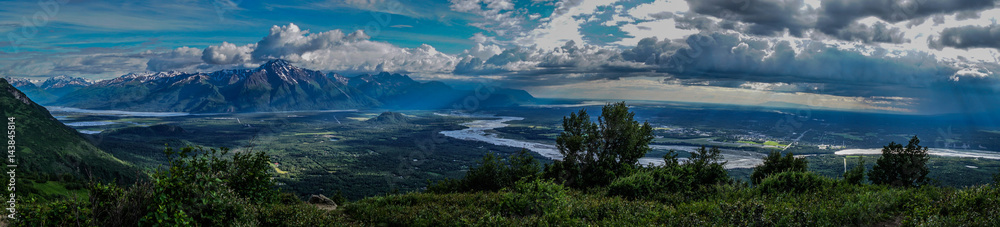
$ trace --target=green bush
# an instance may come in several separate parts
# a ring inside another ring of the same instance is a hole
[[[105,184],[97,183],[90,186],[90,204],[92,208],[93,216],[93,221],[104,226],[129,226],[138,224],[141,218],[151,212],[151,203],[155,195],[155,191],[152,184],[146,183],[138,183],[128,188],[123,188],[119,187],[114,184]]]
[[[644,169],[637,171],[633,174],[615,179],[608,187],[608,195],[613,196],[620,196],[632,199],[647,197],[647,196],[663,192],[663,187],[667,185],[661,180],[663,174],[657,173],[662,171],[656,171],[659,169]]]
[[[821,190],[826,187],[833,186],[835,183],[830,179],[811,172],[805,172],[791,171],[771,175],[763,180],[757,187],[761,192],[766,194],[783,193],[791,192],[792,193],[801,193],[819,190]]]
[[[724,168],[725,162],[720,162],[721,158],[720,150],[716,147],[709,149],[702,147],[691,154],[690,160],[682,164],[677,164],[676,153],[672,150],[664,156],[665,165],[661,166],[636,169],[632,174],[615,179],[608,187],[608,196],[620,196],[631,199],[645,198],[650,199],[667,199],[675,197],[686,197],[707,195],[715,186],[730,183],[732,179],[728,178],[728,173]]]
[[[218,226],[233,224],[246,224],[241,221],[254,221],[253,214],[248,208],[252,205],[272,201],[277,193],[266,172],[269,161],[269,157],[260,153],[248,152],[244,154],[235,154],[232,160],[228,160],[223,157],[230,151],[224,147],[220,150],[186,147],[177,152],[170,148],[165,151],[168,157],[169,168],[153,175],[154,196],[149,208],[150,212],[141,218],[140,223],[147,225],[185,225]]]
[[[864,159],[860,158],[856,166],[851,169],[843,174],[844,181],[849,184],[858,185],[863,183],[865,177],[865,173],[866,169]]]
[[[44,203],[40,203],[32,198],[25,201],[19,201],[19,204],[25,204],[19,206],[16,219],[8,219],[10,226],[29,226],[33,227],[38,226],[96,226],[92,219],[90,219],[91,211],[87,202],[79,199],[70,199]]]
[[[790,171],[797,171],[799,172],[806,171],[808,167],[808,161],[804,158],[795,158],[792,153],[787,153],[782,157],[781,153],[777,151],[772,151],[764,160],[762,164],[754,168],[750,178],[753,184],[759,184],[765,178],[770,175]]]
[[[549,181],[538,179],[533,180],[517,182],[514,187],[507,189],[501,206],[511,213],[518,215],[541,215],[549,213],[555,213],[563,209],[567,204],[567,191],[563,186]]]
[[[452,179],[445,179],[429,185],[426,191],[437,193],[446,193],[476,191],[497,191],[503,188],[514,186],[517,181],[524,180],[531,180],[536,179],[541,171],[540,165],[526,149],[523,149],[517,153],[512,155],[505,161],[489,152],[480,162],[480,166],[470,167],[464,178],[458,180]]]
[[[279,204],[263,205],[257,206],[259,211],[255,225],[264,226],[300,226],[304,227],[323,226],[347,226],[353,224],[345,218],[342,214],[320,209],[315,206],[299,202],[294,204]]]
[[[691,175],[686,173],[685,169],[677,168],[645,168],[636,171],[631,175],[619,178],[612,182],[608,187],[608,195],[613,196],[620,196],[631,199],[650,198],[655,198],[669,193],[684,194],[690,194],[693,188]]]
[[[712,147],[711,149],[707,149],[703,146],[692,153],[688,161],[681,165],[681,168],[684,169],[685,173],[691,175],[694,186],[699,187],[706,187],[711,185],[715,185],[727,183],[731,181],[725,168],[726,161],[722,161],[721,150],[717,147]]]

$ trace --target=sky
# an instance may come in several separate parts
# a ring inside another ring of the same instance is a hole
[[[353,75],[383,71],[405,73],[418,80],[439,80],[455,84],[482,83],[524,89],[537,97],[677,101],[772,106],[807,106],[845,110],[919,114],[963,113],[968,114],[991,114],[1000,106],[1000,24],[1000,9],[996,0],[428,0],[253,1],[249,0],[147,1],[42,0],[38,1],[0,1],[0,76],[39,79],[62,75],[98,80],[117,77],[132,72],[159,71],[205,72],[235,68],[253,68],[270,59],[285,59],[302,68]]]

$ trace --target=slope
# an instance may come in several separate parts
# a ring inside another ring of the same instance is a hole
[[[16,165],[16,171],[24,176],[48,177],[68,175],[83,179],[92,177],[97,180],[104,182],[114,181],[131,182],[137,179],[137,170],[130,165],[95,147],[75,130],[64,125],[53,117],[46,109],[34,102],[4,79],[0,80],[0,114],[8,123],[12,117],[15,128],[14,139],[16,147],[14,155]]]

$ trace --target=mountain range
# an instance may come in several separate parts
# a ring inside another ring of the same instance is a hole
[[[8,82],[10,84],[28,96],[35,102],[45,105],[49,104],[55,101],[60,97],[79,89],[93,84],[93,83],[82,78],[78,78],[66,76],[57,76],[55,77],[51,77],[40,84],[35,83],[30,80],[22,78],[13,78],[9,77],[5,78]]]
[[[19,80],[14,86],[27,91],[29,97],[42,99],[41,104],[89,109],[105,109],[143,111],[191,112],[195,113],[315,110],[361,108],[440,109],[463,107],[504,107],[536,102],[533,96],[522,90],[493,87],[480,87],[479,92],[457,89],[438,81],[418,82],[406,75],[386,73],[366,74],[348,78],[336,73],[328,73],[295,67],[286,60],[270,60],[254,69],[235,69],[204,73],[165,72],[131,73],[116,78],[90,83],[80,78],[54,77],[37,86],[26,80]]]

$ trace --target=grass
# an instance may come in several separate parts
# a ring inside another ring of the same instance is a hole
[[[543,198],[534,202],[558,205],[537,213],[524,213],[511,207],[512,200],[533,195],[508,191],[446,194],[414,193],[373,197],[347,204],[343,213],[349,218],[368,225],[398,226],[485,225],[516,226],[572,225],[620,226],[624,225],[713,226],[868,226],[892,223],[907,225],[996,225],[1000,220],[1000,188],[988,186],[959,189],[930,187],[916,188],[893,188],[869,185],[838,184],[801,193],[765,193],[756,188],[741,186],[719,186],[701,197],[667,201],[644,199],[630,200],[619,197],[606,197],[600,189],[588,193],[570,190],[567,197]]]
[[[778,142],[774,141],[767,141],[763,143],[763,145],[778,146],[787,146],[787,144],[782,144]]]
[[[67,189],[65,184],[61,182],[53,181],[47,181],[43,183],[35,183],[30,186],[38,190],[38,194],[42,195],[44,197],[60,197],[71,198],[75,197],[84,199],[88,198],[88,191],[84,189],[71,190]]]
[[[281,170],[278,166],[273,164],[272,162],[271,165],[275,171],[276,172],[280,175],[284,175],[289,173],[289,172]]]

